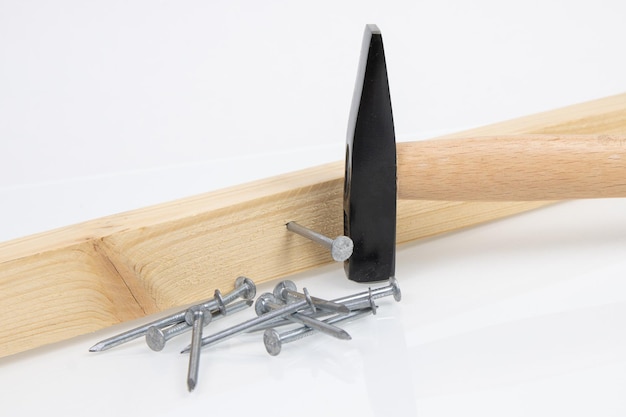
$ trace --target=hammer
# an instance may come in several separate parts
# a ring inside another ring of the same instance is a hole
[[[376,25],[366,25],[348,127],[344,193],[344,234],[354,241],[354,253],[344,264],[348,279],[359,282],[383,281],[395,276],[396,198],[461,201],[507,201],[560,200],[588,198],[626,197],[626,136],[598,135],[529,135],[499,136],[399,143],[396,149],[392,108],[381,32]]]

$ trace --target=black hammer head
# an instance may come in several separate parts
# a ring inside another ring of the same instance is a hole
[[[374,25],[366,25],[358,72],[350,115],[347,137],[346,166],[344,193],[344,234],[354,241],[354,251],[349,260],[345,262],[345,268],[348,279],[359,282],[383,281],[395,275],[396,204],[396,152],[394,126],[382,37],[379,29]]]

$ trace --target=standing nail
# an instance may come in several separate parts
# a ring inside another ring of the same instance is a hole
[[[212,315],[205,310],[205,309],[195,306],[188,309],[194,317],[192,334],[192,338],[189,362],[187,383],[189,392],[194,390],[197,384],[198,377],[201,346],[203,328],[206,321],[210,321]]]

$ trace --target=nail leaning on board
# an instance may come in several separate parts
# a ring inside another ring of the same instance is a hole
[[[109,338],[100,341],[89,349],[90,352],[98,352],[107,350],[122,344],[136,339],[145,335],[151,327],[161,328],[177,324],[184,320],[184,312],[179,312],[174,315],[159,319]]]
[[[97,352],[104,351],[119,345],[136,339],[145,335],[150,327],[155,327],[162,328],[179,323],[185,320],[185,316],[186,310],[183,310],[167,317],[156,320],[101,341],[96,344],[89,349],[90,352]],[[256,294],[256,287],[251,279],[244,277],[238,277],[235,281],[235,288],[221,298],[222,302],[230,302],[240,297],[246,300],[254,298]],[[210,299],[197,304],[212,311],[218,309],[220,304],[216,299]]]
[[[166,328],[153,327],[149,328],[145,335],[147,345],[154,351],[159,351],[163,349],[167,341],[177,336],[192,330],[193,320],[191,320],[191,326],[187,320],[187,315],[188,317],[191,308],[186,311],[185,317],[185,321]],[[205,325],[211,321],[219,319],[225,316],[242,310],[251,306],[253,302],[250,300],[242,300],[226,306],[225,313],[220,310],[211,312],[211,320],[204,319]]]

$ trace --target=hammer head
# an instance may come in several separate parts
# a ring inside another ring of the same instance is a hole
[[[359,282],[369,282],[386,280],[394,276],[395,270],[396,218],[396,154],[394,126],[382,37],[379,29],[374,25],[366,25],[358,72],[348,126],[344,194],[344,234],[352,239],[354,243],[353,255],[344,263],[348,279]]]

